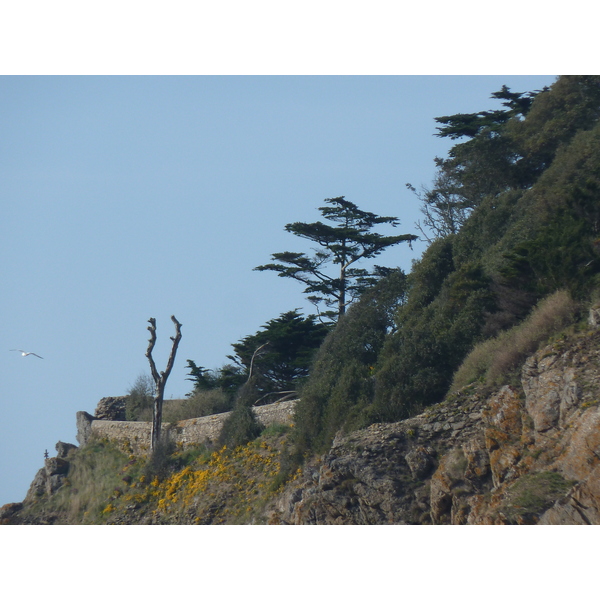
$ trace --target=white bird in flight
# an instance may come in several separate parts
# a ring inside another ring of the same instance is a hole
[[[32,352],[27,352],[22,350],[14,349],[12,350],[9,351],[16,351],[21,352],[22,356],[25,357],[31,355],[35,356],[42,359],[44,358]]]

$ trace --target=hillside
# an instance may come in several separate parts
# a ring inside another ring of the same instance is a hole
[[[349,524],[404,523],[463,524],[596,523],[600,521],[598,389],[600,363],[596,309],[600,299],[600,76],[567,76],[541,92],[515,93],[505,88],[494,94],[504,107],[498,111],[439,117],[439,135],[459,140],[445,159],[436,159],[438,174],[431,186],[417,193],[424,212],[423,230],[432,243],[409,273],[392,272],[362,294],[324,339],[297,391],[299,396],[293,424],[257,428],[247,408],[256,395],[248,385],[239,392],[232,414],[237,416],[226,448],[221,437],[206,444],[166,446],[151,456],[94,436],[79,448],[58,447],[59,457],[45,461],[46,482],[60,475],[60,487],[34,485],[24,502],[4,506],[0,515],[4,523],[326,523]]]
[[[483,394],[477,384],[470,385],[411,419],[391,424],[378,424],[337,438],[329,452],[307,466],[304,477],[280,495],[268,517],[272,523],[319,524],[600,524],[600,414],[598,399],[600,377],[599,330],[591,330],[569,336],[543,348],[528,358],[522,370],[520,384],[504,386],[492,395]]]
[[[24,503],[3,506],[2,522],[26,524],[251,524],[600,524],[600,332],[596,311],[590,311],[590,322],[573,328],[528,357],[520,371],[519,382],[490,393],[480,381],[452,393],[417,416],[396,423],[378,424],[336,437],[330,451],[312,458],[286,478],[293,427],[272,425],[255,440],[230,452],[225,449],[210,452],[203,448],[179,449],[169,455],[148,459],[105,439],[92,440],[80,448],[58,446],[61,458],[47,459],[45,469],[48,476],[42,485],[35,480]],[[52,491],[51,476],[68,463],[69,469],[62,487]]]

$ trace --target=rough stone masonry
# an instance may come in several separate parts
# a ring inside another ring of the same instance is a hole
[[[113,440],[121,444],[127,444],[134,453],[143,454],[149,452],[152,423],[115,420],[95,417],[84,411],[79,411],[76,416],[77,424],[77,440],[80,445],[85,445],[92,436],[98,439],[106,439]],[[168,436],[169,440],[184,447],[197,444],[215,442],[218,438],[224,422],[231,413],[227,412],[180,421],[176,423],[163,423],[162,429]],[[274,424],[293,424],[295,406],[298,400],[291,400],[253,408],[258,421],[265,427]],[[101,399],[102,406],[106,405],[105,399]]]

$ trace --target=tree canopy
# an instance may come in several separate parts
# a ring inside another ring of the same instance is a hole
[[[248,336],[232,345],[236,356],[228,356],[249,375],[254,375],[256,383],[262,393],[268,393],[293,390],[297,383],[307,376],[315,352],[320,346],[328,331],[326,326],[316,322],[313,316],[305,318],[295,310],[286,313],[262,326],[263,330]]]
[[[491,94],[492,98],[502,101],[503,109],[473,113],[461,113],[435,118],[439,137],[447,137],[453,140],[462,140],[451,148],[446,159],[435,158],[437,170],[431,189],[424,188],[419,193],[410,183],[406,186],[417,195],[421,202],[424,219],[423,225],[430,231],[433,239],[457,233],[474,209],[488,196],[495,196],[510,189],[524,189],[532,184],[539,172],[526,157],[521,140],[513,133],[520,123],[527,119],[534,101],[540,93],[547,92],[548,88],[531,92],[512,92],[505,84],[500,90]],[[432,242],[419,222],[420,231]]]
[[[216,370],[210,370],[197,365],[193,360],[187,360],[189,375],[188,380],[194,382],[194,393],[218,389],[233,398],[250,379],[256,392],[262,396],[269,395],[268,401],[275,399],[275,393],[295,390],[299,383],[307,376],[314,355],[330,329],[326,325],[316,322],[314,316],[304,317],[296,310],[292,310],[270,320],[256,333],[245,337],[232,345],[235,353],[226,357],[232,362]]]
[[[386,217],[360,210],[358,206],[342,197],[324,199],[326,205],[318,208],[323,217],[336,225],[330,225],[320,221],[309,223],[298,222],[287,224],[284,230],[318,244],[324,250],[317,250],[313,256],[308,256],[304,253],[284,252],[272,254],[272,260],[279,262],[255,267],[259,271],[276,271],[280,277],[292,278],[306,285],[304,293],[309,294],[308,298],[317,308],[322,302],[329,310],[320,312],[321,316],[334,320],[345,313],[347,306],[360,296],[362,292],[391,271],[377,265],[370,271],[352,266],[359,261],[375,257],[391,246],[404,242],[410,243],[419,238],[411,234],[385,236],[372,230],[379,225],[399,226],[397,217]],[[333,276],[326,272],[328,262],[338,266],[339,270]]]

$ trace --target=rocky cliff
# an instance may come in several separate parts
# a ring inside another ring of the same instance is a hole
[[[506,386],[488,396],[474,384],[414,418],[393,424],[378,424],[336,439],[329,453],[307,466],[302,479],[287,489],[270,508],[269,523],[317,524],[600,524],[600,331],[593,330],[545,347],[531,356],[522,369],[520,385]]]
[[[590,329],[561,339],[530,356],[521,369],[520,381],[491,392],[475,382],[415,417],[397,423],[377,424],[336,438],[329,452],[305,464],[288,484],[277,489],[271,485],[285,456],[285,437],[274,441],[257,440],[252,448],[240,448],[237,465],[224,463],[220,451],[199,471],[184,469],[153,489],[125,474],[137,461],[124,458],[118,476],[132,491],[117,490],[104,500],[102,512],[106,523],[202,523],[341,524],[600,524],[600,331],[592,320]],[[47,459],[24,502],[7,505],[0,509],[2,523],[59,523],[63,517],[44,508],[44,498],[67,493],[63,485],[74,447],[58,443],[59,456]],[[178,512],[175,497],[188,477],[186,502]],[[44,517],[26,511],[37,502]],[[120,512],[116,499],[132,495]]]

